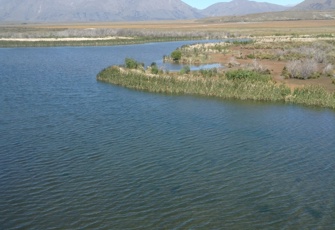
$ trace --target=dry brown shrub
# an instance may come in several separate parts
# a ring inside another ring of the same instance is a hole
[[[313,59],[306,59],[304,60],[294,60],[287,63],[286,68],[290,78],[306,79],[311,78],[317,73],[318,69],[317,62]]]
[[[334,73],[334,68],[332,64],[328,64],[323,70],[323,74],[327,75],[328,76],[332,76]]]

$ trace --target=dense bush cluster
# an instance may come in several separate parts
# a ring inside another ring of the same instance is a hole
[[[125,61],[125,67],[129,69],[137,69],[141,67],[142,68],[144,68],[144,63],[137,62],[137,61],[131,58],[126,58]]]
[[[154,74],[158,74],[159,73],[159,69],[156,63],[154,62],[150,65],[151,71],[151,73]]]
[[[335,47],[332,42],[319,41],[315,42],[300,42],[290,43],[291,42],[263,43],[248,44],[243,48],[253,50],[244,56],[236,56],[239,58],[244,58],[257,60],[263,60],[265,59],[277,61],[287,61],[286,65],[281,74],[286,78],[307,79],[320,77],[321,75],[332,77],[334,74],[334,70],[333,66],[335,63]]]
[[[262,74],[258,72],[244,69],[239,69],[235,70],[231,70],[225,73],[228,80],[243,80],[256,81],[267,82],[271,80],[271,76],[269,75]]]
[[[283,75],[287,78],[307,79],[319,77],[319,75],[317,63],[314,59],[306,59],[304,60],[299,60],[289,61],[283,71]]]
[[[182,53],[181,50],[178,49],[176,50],[171,53],[171,57],[173,61],[177,62],[180,61],[181,57],[182,57]]]

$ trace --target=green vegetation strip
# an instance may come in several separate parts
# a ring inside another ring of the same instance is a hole
[[[320,87],[306,87],[301,89],[297,89],[292,92],[289,88],[284,85],[278,85],[271,80],[271,76],[262,74],[255,71],[245,70],[234,70],[226,72],[218,72],[216,69],[212,70],[206,70],[194,71],[187,74],[175,73],[171,73],[153,74],[143,69],[132,69],[115,66],[111,66],[101,71],[97,76],[97,80],[100,81],[122,86],[133,89],[142,90],[156,93],[183,94],[196,95],[245,100],[272,101],[278,101],[324,107],[335,108],[335,93],[331,93]]]

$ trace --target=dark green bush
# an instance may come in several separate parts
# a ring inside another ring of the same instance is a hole
[[[266,74],[261,74],[255,71],[249,70],[240,69],[236,70],[233,70],[226,72],[226,76],[228,80],[248,80],[257,81],[266,82],[271,80],[271,76]]]
[[[235,45],[243,45],[252,44],[255,42],[252,40],[230,40],[225,42],[229,43],[233,43]]]
[[[159,69],[156,63],[154,61],[151,65],[151,73],[154,74],[158,74],[159,73]]]
[[[181,74],[186,74],[190,73],[190,67],[188,66],[184,66],[180,71]]]
[[[202,75],[200,76],[207,77],[213,77],[217,75],[218,75],[218,70],[217,68],[214,68],[210,69],[203,69],[199,70],[199,73]]]
[[[250,59],[255,59],[256,58],[255,54],[249,54],[245,56]]]
[[[136,69],[140,67],[144,67],[144,63],[140,63],[135,60],[131,58],[126,58],[125,61],[125,67],[129,69]]]
[[[176,50],[171,53],[171,57],[173,60],[174,61],[179,61],[180,60],[182,56],[182,52],[178,49]]]

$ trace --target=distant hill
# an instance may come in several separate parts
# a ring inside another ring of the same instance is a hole
[[[212,17],[200,19],[197,21],[204,23],[214,23],[237,22],[254,22],[277,21],[286,21],[309,20],[335,20],[335,10],[331,11],[291,11],[275,12],[271,12],[252,14],[236,16],[230,16]]]
[[[106,21],[135,21],[160,20],[202,19],[208,17],[220,17],[227,16],[231,20],[253,21],[258,20],[267,20],[272,17],[275,20],[297,20],[311,17],[307,14],[293,13],[302,11],[311,12],[313,19],[326,18],[331,19],[334,15],[331,13],[326,15],[317,13],[317,11],[331,10],[335,9],[335,0],[306,0],[292,8],[264,2],[257,2],[250,0],[233,0],[230,2],[225,2],[217,3],[203,10],[196,9],[180,0],[80,0],[0,0],[0,22],[83,22]],[[263,12],[269,12],[263,15],[255,15]],[[286,14],[288,8],[291,13]],[[244,18],[237,18],[240,16]]]
[[[222,16],[238,15],[242,15],[267,12],[283,11],[289,9],[289,7],[263,2],[258,2],[246,0],[234,0],[230,2],[227,2],[217,3],[203,10],[202,13],[209,17]]]
[[[335,0],[306,0],[301,3],[290,9],[295,11],[298,10],[302,10],[306,11],[313,10],[334,10],[335,8]]]
[[[0,0],[0,21],[42,22],[97,21],[131,21],[154,20],[169,20],[182,19],[199,18],[203,16],[198,9],[193,8],[180,0],[168,0],[164,1],[158,0]]]

